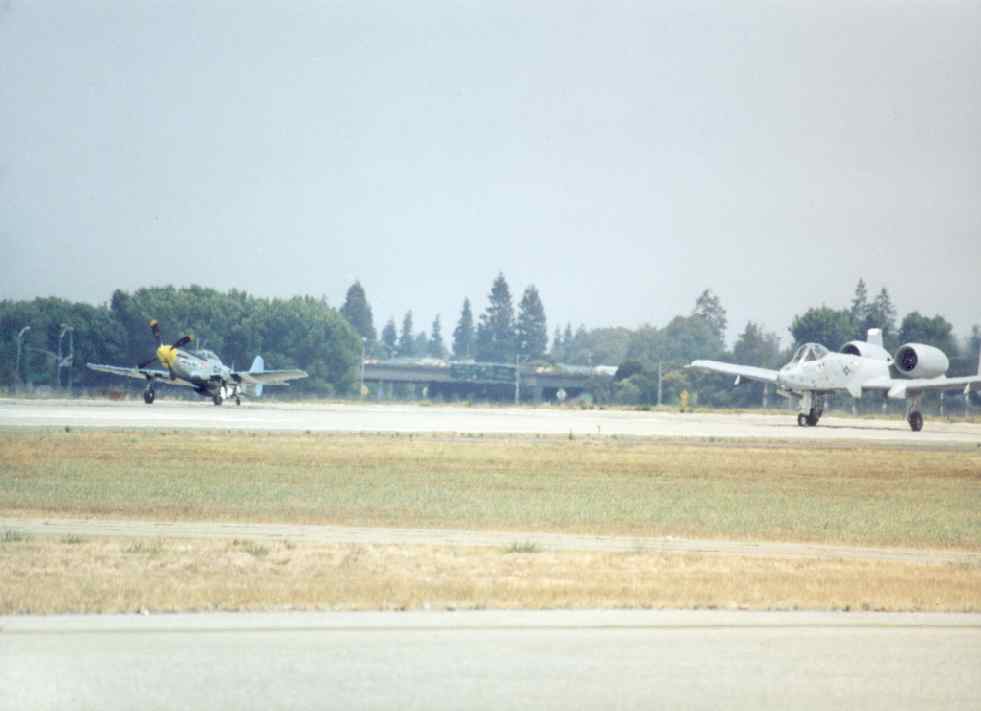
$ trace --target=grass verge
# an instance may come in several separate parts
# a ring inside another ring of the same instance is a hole
[[[888,562],[779,560],[678,554],[612,553],[561,553],[425,546],[338,545],[278,542],[259,547],[249,541],[85,539],[80,545],[47,537],[0,546],[0,614],[169,612],[208,610],[366,609],[583,608],[700,608],[981,611],[981,567],[964,565],[924,566]]]
[[[0,513],[180,520],[228,520],[327,523],[348,525],[550,531],[620,535],[654,535],[981,550],[981,450],[914,450],[877,447],[744,443],[703,443],[636,439],[496,438],[420,436],[58,431],[54,432],[0,432]]]

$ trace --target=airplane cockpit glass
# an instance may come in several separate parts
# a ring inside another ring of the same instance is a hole
[[[829,354],[828,349],[822,345],[817,343],[806,343],[798,348],[790,362],[794,364],[801,362],[819,361]]]
[[[205,360],[213,360],[217,358],[215,354],[209,350],[197,350],[192,354],[200,359]]]

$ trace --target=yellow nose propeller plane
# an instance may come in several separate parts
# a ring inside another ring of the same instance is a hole
[[[169,384],[191,387],[200,395],[211,398],[215,405],[221,405],[225,399],[233,398],[237,405],[241,405],[241,396],[248,386],[257,398],[265,385],[285,385],[288,381],[307,377],[307,372],[298,369],[278,370],[265,370],[262,358],[257,356],[248,371],[238,371],[225,366],[217,355],[207,350],[188,351],[183,348],[192,340],[190,336],[183,336],[170,346],[163,343],[158,322],[153,319],[148,323],[157,345],[154,357],[133,368],[100,364],[86,363],[87,367],[94,371],[143,380],[147,383],[143,396],[146,404],[152,404],[156,396],[156,385],[161,381]],[[149,368],[155,360],[167,368],[163,370]]]

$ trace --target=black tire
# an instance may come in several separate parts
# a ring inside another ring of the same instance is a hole
[[[805,427],[809,425],[809,417],[803,413],[799,413],[797,418],[797,422],[799,427]]]
[[[155,397],[155,391],[152,389],[148,389],[144,391],[143,397],[145,404],[150,405],[154,403]]]
[[[215,393],[212,398],[213,402],[215,406],[221,406],[223,402],[223,399],[220,393]]]
[[[924,420],[922,414],[918,411],[912,411],[907,418],[908,423],[912,431],[917,432],[922,430]]]
[[[235,399],[236,406],[241,406],[241,401],[240,397],[236,396]]]

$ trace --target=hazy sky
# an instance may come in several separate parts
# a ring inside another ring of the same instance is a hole
[[[557,323],[635,326],[689,312],[699,291],[711,287],[728,309],[732,339],[751,318],[784,337],[793,316],[815,305],[846,306],[861,275],[872,293],[887,285],[899,311],[943,312],[962,335],[981,320],[981,4],[974,2],[422,2],[0,1],[0,299],[50,295],[102,304],[114,289],[166,284],[245,289],[259,296],[324,295],[337,307],[355,277],[364,283],[378,326],[411,308],[421,329],[439,312],[449,335],[466,295],[479,313],[497,271],[504,271],[517,301],[527,284],[539,286],[552,330]]]

